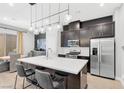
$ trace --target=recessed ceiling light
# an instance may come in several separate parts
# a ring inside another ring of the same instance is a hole
[[[104,5],[104,3],[100,3],[100,6],[103,7]]]
[[[8,2],[9,6],[13,7],[14,5],[14,3],[9,3]]]
[[[6,21],[7,19],[7,17],[5,17],[2,19]]]

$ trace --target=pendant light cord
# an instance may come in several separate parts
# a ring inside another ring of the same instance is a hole
[[[43,6],[43,5],[41,3],[41,10],[42,12],[41,13],[43,19]],[[42,28],[43,26],[43,20],[42,21]]]
[[[30,25],[32,28],[32,5],[30,5],[30,16],[31,14],[30,19]]]
[[[49,16],[51,15],[51,4],[49,2]],[[52,17],[49,17],[49,21],[49,25],[51,25],[51,21],[50,18]]]
[[[69,16],[69,12],[70,8],[69,10],[70,6],[69,8],[69,2],[68,5],[68,14]]]
[[[35,20],[37,20],[37,3],[35,6]],[[35,29],[37,29],[37,21],[35,24]]]
[[[60,2],[59,5],[58,12],[60,12]],[[60,13],[59,15],[59,25],[60,23]]]

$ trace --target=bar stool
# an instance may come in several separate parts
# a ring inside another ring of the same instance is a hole
[[[55,75],[57,75],[64,78],[65,87],[67,90],[68,86],[68,73],[67,73],[60,71],[55,71]]]
[[[24,88],[25,79],[30,80],[28,81],[33,81],[33,80],[29,78],[31,76],[35,74],[35,71],[33,69],[29,69],[25,70],[23,66],[24,65],[18,64],[16,65],[17,69],[17,75],[16,76],[14,88],[16,89],[17,79],[18,76],[23,77],[23,86],[22,87],[23,89],[29,87],[31,84],[25,87]]]
[[[59,81],[54,79],[54,81],[52,78],[49,72],[46,72],[39,70],[36,69],[35,72],[35,77],[37,81],[38,85],[36,85],[40,88],[47,89],[59,89],[64,88],[63,83],[64,80],[63,79],[59,80]]]

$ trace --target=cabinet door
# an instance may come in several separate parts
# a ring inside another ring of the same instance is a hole
[[[64,31],[66,32],[62,32],[61,35],[61,47],[68,47],[68,40],[79,40],[79,31]]]
[[[67,31],[65,35],[67,46],[68,47],[69,47],[68,44],[68,40],[79,40],[79,31],[68,31],[68,33]]]
[[[103,24],[102,27],[102,37],[113,37],[114,35],[114,23],[105,23],[107,24]]]
[[[69,30],[79,30],[80,28],[80,21],[77,21],[69,23]]]
[[[89,29],[92,34],[91,37],[93,38],[97,38],[101,37],[102,26],[100,25],[92,25],[94,26],[90,26]]]
[[[61,32],[61,47],[64,47],[64,32]]]
[[[88,29],[90,28],[85,28],[81,30],[80,33],[80,46],[83,47],[89,47],[89,42],[91,41],[89,41],[91,37],[92,34],[90,30]]]

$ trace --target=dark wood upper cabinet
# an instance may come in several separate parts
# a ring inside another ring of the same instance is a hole
[[[81,29],[80,32],[80,47],[88,47],[89,45],[89,41],[91,37],[92,34],[88,27]]]
[[[89,44],[91,38],[99,38],[110,37],[114,37],[115,35],[114,26],[114,22],[112,22],[112,18],[113,20],[112,16],[107,16],[109,17],[105,17],[91,20],[82,22],[78,21],[76,21],[72,22],[67,25],[63,26],[63,30],[64,30],[61,34],[61,47],[68,47],[68,40],[79,40],[80,46],[81,47],[88,47],[90,46],[90,42]]]
[[[101,37],[101,33],[102,27],[101,25],[92,25],[94,26],[89,26],[89,30],[91,34],[91,38],[97,38]]]
[[[64,25],[63,27],[63,31],[68,31],[69,30],[69,26],[68,25]]]
[[[114,37],[114,22],[109,22],[107,23],[103,23],[91,26],[89,26],[89,29],[92,33],[92,38],[99,38],[104,37],[102,38],[107,37]]]
[[[102,25],[102,37],[114,37],[114,22],[110,23],[107,23]]]
[[[101,38],[108,37],[114,37],[114,22],[109,23],[111,22],[107,23],[104,23],[90,26],[86,27],[84,27],[84,28],[80,30],[80,46],[83,47],[89,47],[89,42],[91,38],[99,38],[103,37]]]
[[[78,21],[80,20],[69,23],[69,30],[74,30],[75,31],[80,30],[80,21]]]
[[[79,31],[64,31],[66,32],[61,32],[61,47],[68,47],[68,40],[79,40]]]

